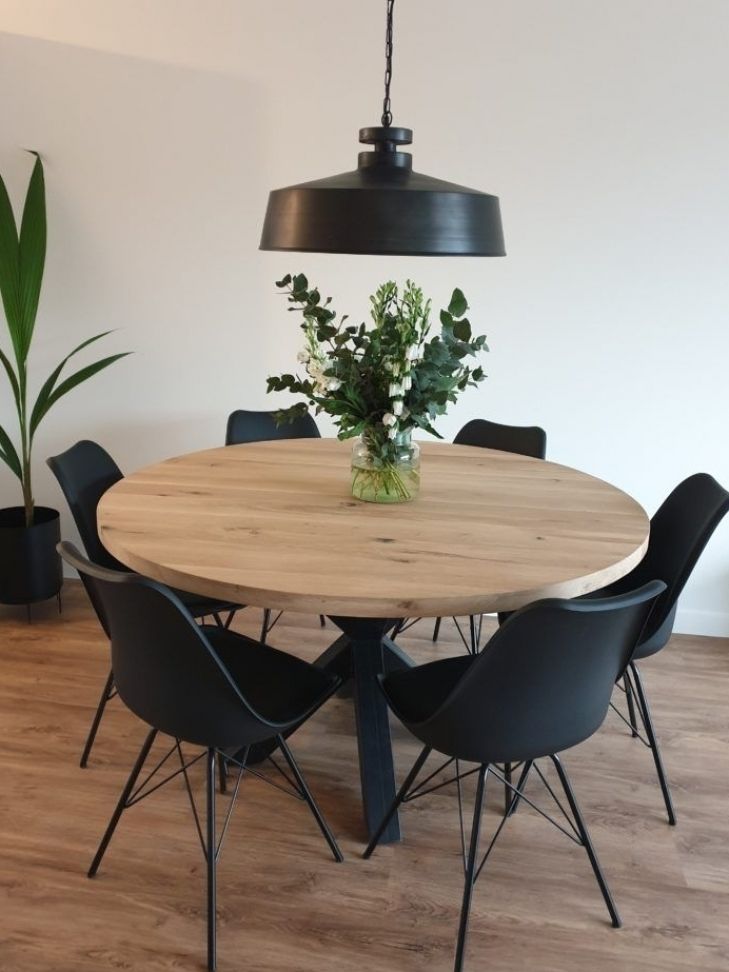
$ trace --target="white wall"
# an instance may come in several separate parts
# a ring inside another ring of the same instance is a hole
[[[117,328],[104,351],[133,349],[136,353],[68,398],[46,422],[37,440],[37,501],[64,504],[41,459],[84,437],[98,438],[128,471],[158,458],[221,442],[226,414],[234,407],[268,407],[264,376],[291,366],[299,335],[272,283],[285,272],[303,270],[352,315],[367,313],[367,296],[383,278],[413,276],[440,302],[459,284],[470,299],[473,320],[489,334],[488,380],[440,423],[446,437],[475,414],[548,429],[550,457],[595,473],[630,491],[652,512],[671,487],[690,472],[708,470],[729,485],[729,452],[726,447],[729,274],[729,126],[729,4],[724,0],[462,0],[402,0],[396,5],[395,122],[415,128],[415,168],[500,195],[509,256],[502,260],[422,260],[264,254],[256,250],[268,189],[355,167],[357,128],[377,122],[380,107],[384,2],[196,0],[0,0],[0,169],[19,203],[30,167],[22,147],[38,148],[45,158],[50,224],[49,255],[33,362],[37,383],[75,342],[100,329]],[[683,598],[680,629],[729,635],[729,524],[721,527]],[[16,483],[0,469],[0,506],[16,502]],[[6,389],[0,392],[2,422],[11,414]]]

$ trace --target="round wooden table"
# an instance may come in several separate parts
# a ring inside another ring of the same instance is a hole
[[[643,556],[648,540],[649,520],[638,502],[611,485],[568,467],[502,452],[442,443],[423,443],[421,495],[412,504],[372,505],[353,499],[348,488],[351,444],[328,439],[276,441],[213,449],[168,460],[127,477],[104,494],[98,509],[99,531],[106,549],[130,568],[175,587],[234,603],[329,615],[344,633],[316,662],[353,679],[365,815],[369,832],[376,827],[393,798],[395,788],[387,709],[375,676],[410,661],[386,635],[395,619],[418,616],[470,615],[512,610],[543,596],[573,597],[599,588],[626,574]],[[396,840],[399,833],[396,819],[384,839]]]

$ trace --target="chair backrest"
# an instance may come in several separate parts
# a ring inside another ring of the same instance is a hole
[[[633,570],[609,590],[619,591],[637,587],[650,579],[659,578],[666,584],[666,590],[658,599],[646,626],[642,642],[647,642],[659,633],[663,645],[670,637],[678,599],[708,541],[729,509],[729,493],[709,474],[697,473],[682,481],[667,497],[651,519],[648,549],[644,558]]]
[[[546,433],[542,428],[534,426],[528,427],[505,425],[481,419],[473,419],[463,426],[454,439],[454,443],[493,449],[543,459],[546,454]]]
[[[231,413],[228,419],[226,431],[226,445],[231,445],[282,439],[321,438],[320,433],[314,419],[308,412],[286,424],[276,424],[276,411],[258,411],[238,410]]]
[[[499,762],[538,758],[569,748],[592,735],[604,721],[616,680],[626,668],[656,597],[666,589],[662,581],[655,581],[627,594],[595,600],[544,599],[514,613],[495,633],[485,650],[479,655],[432,718],[418,725],[417,736],[441,752],[477,762]]]
[[[110,487],[123,478],[123,474],[111,456],[98,444],[89,440],[81,440],[62,454],[47,459],[47,463],[54,474],[68,503],[88,558],[99,566],[127,572],[127,568],[107,551],[99,537],[97,523],[97,507],[102,496]]]
[[[112,667],[116,687],[122,700],[139,718],[163,732],[193,744],[223,749],[251,744],[273,736],[280,729],[258,715],[248,703],[198,625],[178,597],[166,587],[137,574],[98,567],[83,557],[71,542],[61,542],[57,548],[64,560],[76,569],[102,605],[110,628]]]

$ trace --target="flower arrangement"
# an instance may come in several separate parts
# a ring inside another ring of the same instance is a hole
[[[307,376],[288,374],[268,377],[268,392],[287,391],[304,396],[305,400],[276,413],[279,423],[289,423],[312,407],[333,417],[341,440],[361,436],[353,457],[353,495],[370,501],[395,502],[413,499],[419,489],[418,449],[411,439],[413,429],[422,429],[441,439],[432,422],[468,387],[476,385],[486,377],[480,365],[472,367],[465,360],[488,350],[485,336],[473,336],[469,320],[465,316],[469,306],[461,290],[455,288],[447,309],[441,310],[439,332],[431,334],[431,302],[414,283],[408,280],[402,290],[392,281],[382,284],[370,298],[372,326],[349,324],[347,315],[338,318],[329,298],[323,300],[317,287],[310,288],[305,274],[287,275],[275,285],[288,293],[289,310],[301,312],[304,346],[297,356]]]

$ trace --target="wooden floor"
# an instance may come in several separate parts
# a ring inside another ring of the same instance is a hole
[[[37,608],[31,627],[18,610],[0,608],[0,971],[5,972],[103,972],[107,970],[198,970],[204,967],[204,866],[182,785],[176,781],[125,814],[97,879],[89,881],[84,874],[145,731],[117,700],[111,703],[87,771],[78,769],[78,756],[108,664],[108,647],[77,583],[66,586],[61,619],[50,604]],[[677,805],[678,827],[668,827],[649,752],[612,715],[596,738],[564,756],[625,924],[613,931],[583,852],[526,807],[511,821],[476,887],[466,969],[493,972],[679,972],[729,969],[729,642],[717,639],[675,637],[668,651],[645,663],[644,671]],[[345,864],[335,865],[304,806],[253,778],[243,783],[219,867],[219,971],[445,972],[451,968],[462,884],[456,798],[450,787],[407,807],[402,815],[404,840],[364,862],[352,704],[335,698],[293,739],[293,747],[346,856]],[[288,614],[274,631],[275,645],[314,658],[334,638],[334,628],[319,629],[317,620]],[[446,622],[434,653],[427,622],[402,637],[402,644],[418,661],[459,651],[452,623]],[[397,768],[402,774],[417,751],[404,730],[394,728]],[[501,795],[494,790],[483,833],[497,825]],[[260,611],[242,613],[239,628],[251,634],[258,630]]]

